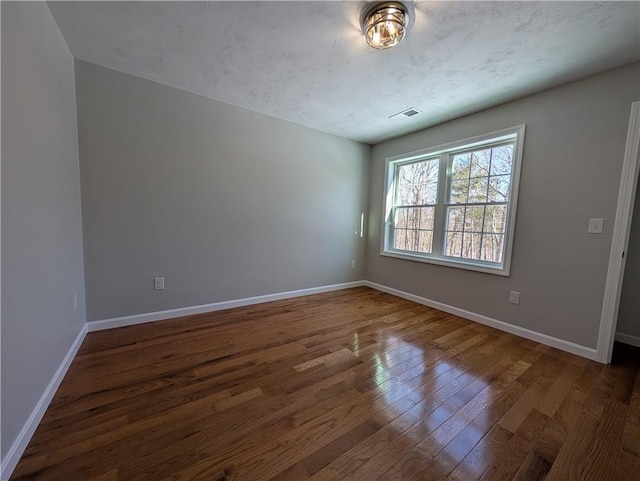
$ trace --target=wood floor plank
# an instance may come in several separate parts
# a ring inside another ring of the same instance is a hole
[[[117,481],[118,479],[118,471],[119,470],[115,469],[108,472],[90,479],[89,481]]]
[[[532,448],[536,440],[543,431],[549,419],[546,415],[542,413],[536,408],[532,410],[518,428],[503,452],[499,457],[498,462],[494,463],[482,476],[481,481],[508,481],[513,479],[525,461],[529,453],[533,452]]]
[[[535,381],[523,394],[520,398],[504,416],[499,422],[501,426],[513,433],[515,433],[530,413],[540,402],[548,392],[555,378],[559,376],[558,371],[542,371],[539,376]],[[538,361],[541,365],[544,361]],[[530,372],[535,371],[532,368]]]
[[[536,409],[541,413],[551,417],[556,411],[581,374],[584,370],[583,366],[578,366],[570,364],[561,372],[547,392],[536,405]]]
[[[511,481],[543,481],[551,467],[551,463],[534,451],[529,451],[524,461],[514,476]]]
[[[483,437],[446,478],[446,481],[473,481],[478,480],[506,447],[513,434],[496,423],[485,437]]]
[[[636,377],[629,401],[628,415],[623,432],[622,443],[622,448],[637,456],[640,456],[640,376],[636,372]]]
[[[587,365],[582,374],[574,384],[554,414],[550,419],[543,431],[536,441],[533,449],[546,460],[552,463],[556,458],[569,433],[574,429],[583,411],[585,402],[588,402],[589,396],[603,366],[592,362]]]
[[[387,449],[384,456],[375,458],[369,461],[369,466],[360,467],[361,476],[353,479],[374,479],[375,474],[381,473],[377,479],[384,480],[418,479],[427,476],[422,469],[431,467],[430,463],[444,446],[448,446],[481,412],[485,411],[489,404],[487,401],[490,396],[494,401],[498,401],[504,393],[506,386],[511,384],[529,365],[511,364],[513,359],[507,356],[497,362],[492,359],[482,377],[484,388],[476,391],[475,397],[469,399],[465,396],[459,396],[459,390],[445,406],[450,405],[452,409],[445,411],[447,418],[438,425],[428,421],[426,425],[431,429],[425,434],[417,438],[419,442],[407,445],[403,438],[396,443],[397,455],[401,459],[393,464],[388,458],[392,453],[392,449]],[[410,434],[409,439],[418,437]],[[457,406],[461,407],[452,413]],[[450,471],[456,466],[452,466]]]
[[[344,453],[349,451],[353,448],[374,435],[383,427],[373,419],[369,419],[348,433],[336,439],[330,443],[304,459],[301,463],[309,475],[313,475],[342,455]]]
[[[504,377],[499,378],[492,388],[496,396],[493,402],[489,404],[459,433],[445,446],[437,451],[426,465],[417,473],[419,478],[434,481],[443,480],[451,473],[476,446],[482,445],[481,440],[495,425],[497,421],[509,408],[522,393],[523,387],[519,384],[512,381],[528,368],[530,364],[520,361],[507,370]]]
[[[240,394],[236,395],[220,401],[216,402],[215,405],[217,411],[220,412],[233,407],[239,404],[258,397],[262,396],[264,394],[260,388],[255,388]]]
[[[455,395],[465,388],[473,377],[452,368],[445,371],[435,371],[434,376],[417,391],[408,396],[417,402],[417,398],[413,398],[413,394],[424,390],[431,393],[427,400],[424,395],[419,395],[421,400],[408,412],[400,416],[395,412],[393,417],[388,418],[389,425],[356,448],[346,453],[324,471],[337,473],[342,477],[347,476],[364,464],[369,463],[362,472],[370,474],[380,469],[379,464],[383,463],[388,459],[393,457],[396,450],[402,451],[404,439],[415,439],[412,446],[425,437],[447,419],[465,403]],[[486,358],[471,365],[476,373],[488,374],[504,356],[500,353]],[[519,372],[525,367],[517,365],[512,369]],[[503,367],[509,363],[509,359],[502,359]],[[321,479],[325,478],[325,473],[320,473],[316,479]],[[414,418],[414,414],[418,414],[419,418]]]
[[[303,481],[308,479],[309,475],[305,468],[302,464],[299,463],[294,465],[272,478],[273,481]]]
[[[614,365],[606,366],[369,288],[361,287],[88,334],[14,473],[11,480],[156,481],[395,481],[497,481],[511,478],[517,481],[616,479],[624,481],[640,479],[640,372],[638,350],[617,347]]]
[[[622,435],[624,426],[627,416],[628,406],[614,399],[612,399],[605,408],[605,412],[596,433],[595,438],[579,477],[579,481],[605,481],[614,479],[614,472],[607,466],[607,462],[611,459],[615,458],[622,446]]]
[[[640,477],[640,457],[634,455],[623,449],[621,449],[613,465],[613,471],[616,481],[637,481]]]
[[[575,429],[571,431],[565,442],[562,446],[545,480],[546,481],[559,481],[578,480],[581,473],[588,459],[587,457],[595,438],[599,422],[591,416],[584,414],[579,420]]]

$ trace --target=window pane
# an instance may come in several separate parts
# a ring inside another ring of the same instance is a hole
[[[463,239],[462,256],[463,258],[479,260],[480,256],[480,250],[481,240],[482,234],[470,233],[465,233]]]
[[[471,162],[471,155],[467,153],[468,154],[461,154],[453,156],[452,167],[452,171],[451,175],[453,180],[467,179],[469,176],[469,170]]]
[[[501,176],[495,176],[489,178],[489,202],[507,202],[509,198],[510,184],[510,176],[506,175]]]
[[[420,198],[420,205],[436,204],[437,200],[438,186],[437,182],[430,182],[422,187]]]
[[[394,227],[399,229],[400,228],[406,228],[407,224],[407,220],[406,209],[400,208],[396,208],[395,210]]]
[[[433,232],[430,230],[421,230],[419,233],[418,251],[424,253],[432,253]]]
[[[492,149],[480,150],[482,151],[473,152],[471,155],[471,177],[486,177],[489,175],[491,158],[492,156]]]
[[[507,205],[491,205],[486,207],[485,220],[483,228],[483,231],[487,233],[504,233],[506,224]]]
[[[399,166],[398,169],[398,192],[397,205],[411,205],[413,196],[413,186],[411,172],[408,166]]]
[[[484,234],[482,247],[481,260],[492,262],[502,262],[502,258],[504,246],[504,234]]]
[[[474,206],[472,207],[467,207],[466,212],[464,226],[464,232],[482,232],[484,216],[484,206]]]
[[[434,230],[435,207],[424,207],[420,209],[420,228],[423,229]]]
[[[470,181],[469,191],[468,202],[475,202],[482,203],[486,202],[487,198],[487,177],[482,178],[472,178]]]
[[[468,179],[462,180],[452,181],[451,185],[450,198],[450,203],[467,203],[467,195],[469,187],[469,183]]]
[[[507,207],[503,205],[491,205],[487,206],[447,207],[447,213],[445,247],[445,256],[458,257],[476,260],[481,260],[491,262],[502,262],[502,250],[504,246],[504,233],[506,222]]]
[[[394,239],[393,244],[394,249],[416,252],[432,253],[432,245],[435,211],[435,207],[396,207]]]
[[[398,194],[397,205],[416,205],[435,204],[437,200],[439,165],[439,159],[432,160],[401,165],[397,168],[398,178]]]
[[[406,230],[402,229],[395,229],[394,232],[394,241],[393,248],[401,250],[405,250],[406,246]]]
[[[405,249],[408,251],[417,251],[418,234],[418,230],[407,230],[406,237],[406,245]]]
[[[420,208],[410,208],[406,209],[407,213],[407,225],[408,229],[418,229],[420,220]]]
[[[506,145],[494,148],[492,153],[491,170],[490,174],[493,175],[511,174],[513,156],[514,146],[513,144],[509,145]]]
[[[462,238],[463,234],[460,232],[447,232],[445,242],[445,256],[459,257],[461,256],[462,248]]]
[[[449,207],[447,210],[447,220],[446,229],[449,231],[462,231],[464,227],[464,215],[465,207]]]

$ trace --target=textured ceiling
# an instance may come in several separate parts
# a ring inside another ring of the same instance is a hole
[[[368,48],[360,31],[359,21],[366,2],[49,2],[50,8],[72,52],[76,58],[362,142],[375,143],[556,85],[640,59],[640,2],[406,2],[413,16],[406,40],[393,50],[379,51]],[[389,119],[392,115],[411,106],[423,112],[410,118]]]

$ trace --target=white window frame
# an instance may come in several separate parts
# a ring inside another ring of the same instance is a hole
[[[524,143],[525,124],[433,147],[386,158],[385,166],[380,255],[397,258],[505,276],[510,274],[521,167]],[[504,247],[502,264],[476,260],[444,256],[445,214],[451,181],[451,154],[475,148],[487,147],[509,141],[515,142],[506,221]],[[393,221],[391,217],[395,193],[395,173],[397,165],[427,160],[439,157],[440,163],[437,204],[435,218],[433,244],[433,254],[416,253],[393,249],[391,245],[391,226]]]

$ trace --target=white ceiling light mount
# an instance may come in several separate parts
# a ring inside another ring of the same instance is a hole
[[[363,19],[363,29],[368,45],[376,49],[387,49],[396,46],[404,37],[406,33],[409,21],[409,16],[407,8],[401,3],[397,2],[384,2],[377,4],[367,11]]]

